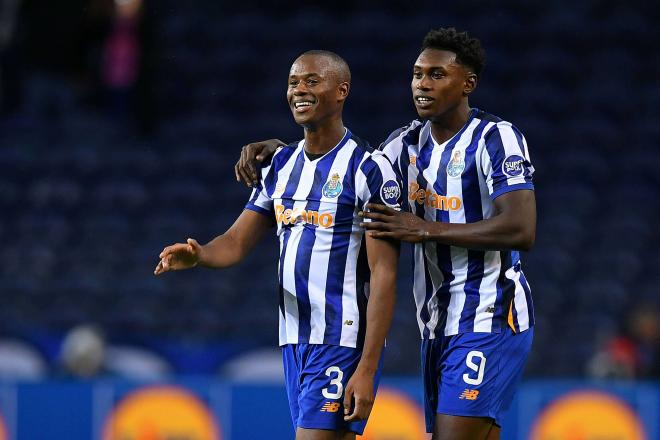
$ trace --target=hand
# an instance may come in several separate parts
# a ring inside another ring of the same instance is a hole
[[[154,271],[155,276],[171,270],[179,270],[191,268],[197,266],[202,259],[203,249],[196,240],[188,238],[187,243],[178,243],[164,248],[159,256],[160,260]]]
[[[358,368],[350,379],[345,390],[343,405],[344,409],[344,420],[349,422],[367,419],[372,409],[374,401],[374,375],[364,371]],[[350,414],[352,401],[354,401],[354,405],[353,412]]]
[[[425,240],[428,236],[428,222],[409,212],[398,211],[384,205],[371,203],[366,205],[368,211],[360,212],[357,215],[373,220],[370,222],[363,222],[359,225],[369,231],[369,235],[375,238],[388,238],[401,241],[417,243]]]
[[[277,148],[287,144],[277,139],[271,139],[266,141],[251,143],[242,147],[240,159],[235,166],[235,173],[237,181],[245,183],[249,187],[257,186],[259,179],[257,168],[257,164],[262,162],[276,150]]]

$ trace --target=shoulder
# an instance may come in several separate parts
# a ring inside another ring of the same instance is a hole
[[[355,145],[357,151],[358,149],[358,153],[365,154],[369,154],[373,152],[374,150],[369,143],[369,142],[362,139],[353,133],[351,131],[350,141],[352,141]]]
[[[523,137],[522,133],[520,129],[510,122],[499,117],[483,111],[478,110],[476,117],[484,121],[492,123],[489,129],[485,131],[483,136],[487,141],[497,135],[501,138],[504,135],[513,134],[517,137]]]
[[[379,149],[383,150],[382,149],[392,143],[397,141],[403,141],[404,139],[411,140],[418,137],[424,124],[423,120],[415,119],[409,123],[391,132],[384,142],[381,145]]]
[[[394,172],[394,167],[391,160],[384,152],[376,150],[371,153],[364,159],[360,165],[360,169],[366,176],[374,173],[378,173],[382,175],[389,175]]]
[[[423,128],[427,125],[423,120],[415,119],[408,124],[393,131],[379,147],[379,150],[385,154],[392,163],[397,162],[398,158],[409,145],[419,144],[423,133]]]
[[[265,167],[272,165],[277,168],[281,166],[288,161],[291,156],[296,152],[299,146],[301,141],[297,141],[277,149],[272,155],[263,162],[262,166]]]

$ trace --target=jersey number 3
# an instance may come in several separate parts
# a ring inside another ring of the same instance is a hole
[[[486,359],[482,352],[478,351],[470,351],[466,358],[466,363],[467,367],[476,372],[478,377],[474,378],[471,378],[468,373],[463,374],[463,379],[465,383],[472,385],[480,385],[483,381],[486,363]],[[478,364],[475,363],[475,358],[478,359]]]
[[[331,366],[325,371],[326,376],[331,377],[335,372],[337,375],[335,378],[330,380],[330,386],[336,386],[336,392],[330,392],[329,387],[322,389],[322,394],[324,398],[331,399],[338,399],[342,397],[343,391],[343,383],[342,385],[343,374],[342,370],[337,366]]]

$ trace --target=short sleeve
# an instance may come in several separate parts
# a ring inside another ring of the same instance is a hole
[[[268,195],[263,187],[261,181],[252,191],[251,195],[249,200],[245,206],[245,208],[262,214],[271,218],[274,214],[273,205],[273,201]]]
[[[374,203],[386,205],[397,210],[400,209],[402,192],[400,180],[386,156],[379,152],[375,152],[371,156],[364,160],[360,166],[356,176],[356,191],[358,206],[364,210],[367,203]]]
[[[253,188],[250,198],[245,206],[245,208],[262,214],[269,217],[273,218],[274,214],[274,206],[273,201],[266,190],[266,182],[270,182],[272,180],[272,173],[273,169],[272,162],[272,156],[268,163],[261,168],[261,178],[257,186]]]
[[[533,190],[534,186],[532,182],[534,172],[534,168],[531,163],[526,141],[521,132],[510,124],[505,122],[501,122],[494,126],[485,136],[485,144],[481,156],[481,166],[490,195],[492,200],[507,192],[524,189]]]

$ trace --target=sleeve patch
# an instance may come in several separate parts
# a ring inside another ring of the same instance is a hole
[[[401,190],[399,185],[396,181],[391,179],[383,183],[380,190],[380,195],[382,200],[388,205],[393,206],[398,206],[399,200],[401,194]]]
[[[524,163],[525,159],[521,156],[517,155],[511,155],[506,158],[503,162],[502,167],[502,172],[506,175],[510,177],[517,177],[522,175],[525,171],[524,167],[525,167]]]

